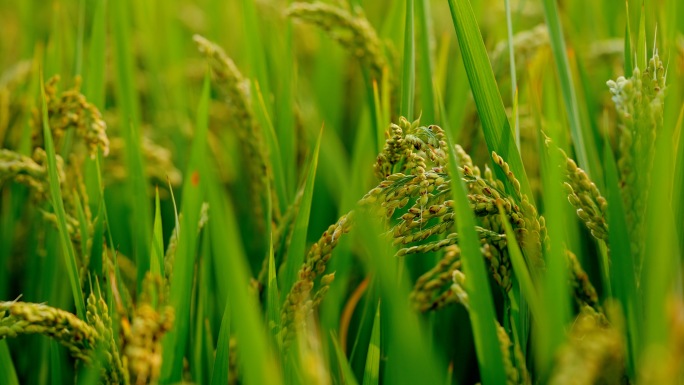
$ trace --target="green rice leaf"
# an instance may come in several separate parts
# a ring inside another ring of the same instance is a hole
[[[369,316],[374,311],[376,300],[381,299],[381,327],[380,350],[382,357],[380,378],[386,383],[441,383],[443,375],[447,372],[445,363],[431,348],[426,328],[406,299],[409,295],[409,284],[407,274],[401,274],[401,264],[405,263],[404,259],[394,257],[396,251],[388,240],[381,236],[383,227],[379,216],[372,212],[357,212],[355,218],[356,224],[356,233],[361,248],[363,260],[370,274],[377,280],[375,284],[378,290],[378,297],[369,296]],[[365,345],[359,345],[355,347],[362,350]]]
[[[85,29],[85,20],[86,0],[78,0],[78,21],[76,42],[74,62],[74,75],[81,75],[82,71],[83,61],[83,52]]]
[[[630,24],[629,1],[625,1],[625,8],[626,22],[625,26],[624,49],[624,72],[627,76],[633,73],[634,60],[632,48],[632,34]]]
[[[550,41],[560,81],[561,89],[577,157],[580,167],[596,180],[601,180],[602,175],[597,151],[592,139],[591,132],[587,126],[582,124],[576,91],[573,81],[568,58],[567,51],[556,0],[544,0],[543,3]]]
[[[268,113],[261,90],[258,83],[254,83],[253,89],[255,102],[253,104],[255,107],[255,114],[264,132],[268,147],[271,164],[273,168],[274,178],[274,187],[279,199],[280,207],[287,207],[290,197],[289,191],[286,185],[286,176],[282,161],[283,157],[279,140]]]
[[[573,251],[573,245],[565,227],[567,223],[571,223],[568,211],[570,207],[565,199],[556,198],[564,195],[562,187],[565,162],[559,151],[552,150],[547,153],[541,153],[540,160],[542,167],[541,178],[544,193],[543,197],[544,213],[548,230],[549,242],[549,248],[544,251],[546,269],[542,278],[542,288],[541,295],[543,312],[537,326],[538,338],[536,361],[539,367],[540,377],[545,378],[549,375],[554,361],[554,355],[565,341],[566,328],[571,318],[570,314],[571,310],[568,265],[565,253],[566,248]],[[548,109],[553,111],[549,114],[548,133],[553,141],[563,149],[561,116],[556,113],[555,101],[548,101]],[[554,83],[548,82],[549,87]]]
[[[226,279],[228,302],[230,309],[230,314],[239,314],[239,317],[234,317],[231,321],[235,330],[235,334],[238,341],[250,341],[240,345],[241,363],[240,369],[244,374],[244,383],[250,385],[267,383],[277,385],[283,383],[280,370],[273,358],[265,333],[266,327],[263,322],[263,316],[260,312],[257,300],[253,293],[249,293],[249,283],[250,275],[243,248],[239,240],[238,227],[233,208],[223,195],[215,177],[208,178],[215,182],[208,187],[210,206],[213,214],[208,224],[213,251],[215,259],[221,258],[220,269],[216,274],[225,275],[230,275],[231,279]]]
[[[504,225],[507,242],[507,246],[515,276],[520,284],[521,291],[535,319],[542,320],[540,302],[538,293],[531,275],[520,248],[518,244],[517,239],[508,219],[501,205],[499,205],[499,212],[502,224]]]
[[[201,99],[198,107],[195,138],[192,144],[189,162],[183,187],[183,200],[181,208],[183,215],[180,225],[178,243],[170,287],[170,301],[176,313],[175,323],[176,327],[169,332],[163,341],[163,349],[164,357],[162,375],[165,380],[170,382],[177,381],[181,379],[184,354],[188,345],[190,326],[192,285],[198,240],[197,226],[200,216],[201,206],[203,201],[205,181],[206,177],[202,159],[205,155],[207,146],[208,126],[208,109],[210,98],[210,79],[207,71],[204,82]]]
[[[78,193],[74,191],[74,205],[77,211],[77,217],[79,224],[79,231],[81,242],[81,248],[80,252],[82,261],[88,261],[87,247],[89,240],[89,233],[88,228],[89,224],[82,203],[81,199]]]
[[[341,384],[350,385],[359,385],[356,379],[352,369],[344,353],[339,345],[337,337],[334,332],[331,332],[331,340],[333,344],[334,351],[341,374]]]
[[[100,0],[95,3],[95,7],[92,24],[88,61],[89,66],[84,79],[84,94],[91,103],[100,109],[104,109],[105,93],[106,32],[106,0]]]
[[[421,117],[425,122],[429,122],[430,124],[437,123],[436,119],[437,105],[435,101],[435,93],[433,79],[434,68],[433,57],[430,47],[430,43],[432,40],[432,23],[430,9],[430,2],[427,0],[418,0],[416,7],[416,14],[418,19],[419,35],[418,45],[419,53],[418,58],[420,61],[418,76],[420,87],[420,94]]]
[[[52,340],[49,341],[50,359],[50,376],[52,384],[59,384],[63,383],[64,379],[63,370],[62,372],[63,361],[61,356],[60,347],[56,341]]]
[[[406,7],[404,33],[404,47],[402,73],[401,96],[401,103],[400,114],[405,117],[410,121],[413,121],[413,116],[415,92],[415,55],[414,32],[414,0],[406,0]]]
[[[282,292],[288,293],[294,283],[297,279],[297,274],[304,261],[306,249],[307,232],[311,213],[311,206],[313,195],[315,179],[318,162],[318,158],[321,141],[323,134],[323,128],[322,126],[316,144],[309,163],[309,167],[299,211],[296,217],[290,246],[287,252],[287,258],[282,276]]]
[[[673,186],[673,211],[676,218],[684,218],[684,139],[684,135],[682,127],[682,123],[684,122],[684,105],[681,106],[677,124],[677,130],[679,139],[677,144],[677,148],[674,177]],[[676,233],[679,234],[679,244],[680,250],[684,251],[684,225],[680,222]]]
[[[630,242],[626,242],[629,238],[625,213],[619,183],[618,169],[610,146],[605,146],[603,162],[605,166],[606,182],[606,198],[610,203],[608,207],[608,218],[611,270],[610,280],[612,292],[620,303],[622,312],[626,325],[628,349],[627,360],[630,378],[635,379],[635,372],[636,356],[639,348],[640,314],[639,295],[636,285],[636,279],[637,275],[635,262],[631,251]]]
[[[505,0],[505,6],[507,26],[507,38],[509,55],[509,59],[511,82],[511,88],[513,104],[513,116],[515,139],[515,141],[519,152],[520,150],[520,129],[519,118],[517,109],[518,103],[518,93],[517,76],[515,60],[513,36],[513,30],[511,14],[510,0]]]
[[[515,141],[494,76],[485,46],[469,1],[461,0],[449,0],[452,18],[462,55],[463,61],[478,111],[484,135],[489,151],[495,151],[505,159],[520,182],[522,193],[532,197],[531,190],[521,158],[516,146]],[[507,181],[506,177],[497,169],[497,175],[500,180]]]
[[[474,337],[476,353],[483,385],[506,383],[506,376],[502,354],[496,330],[496,315],[489,281],[480,247],[479,237],[475,231],[475,219],[466,196],[466,187],[463,182],[459,164],[453,149],[449,153],[449,168],[451,175],[451,189],[455,205],[457,229],[460,239],[459,246],[461,250],[464,271],[466,278],[466,289],[470,303],[469,312]],[[447,130],[447,141],[449,148],[453,148],[453,141],[450,134]],[[450,0],[450,4],[454,4],[453,0]]]
[[[281,330],[281,325],[282,323],[280,315],[280,293],[278,289],[273,244],[272,237],[271,237],[268,260],[268,270],[267,293],[267,307],[268,327],[274,330]]]
[[[366,364],[363,379],[363,385],[377,385],[379,382],[380,358],[381,354],[381,347],[380,343],[381,339],[380,303],[378,303],[373,323],[370,341],[368,346],[368,350],[366,358]]]
[[[219,334],[213,368],[211,383],[211,385],[227,385],[229,377],[229,365],[230,343],[230,310],[229,303],[226,303],[220,327]]]
[[[646,14],[643,1],[642,3],[639,22],[637,43],[636,52],[636,64],[638,68],[642,71],[647,68],[648,58],[647,46],[646,39]],[[631,75],[631,73],[626,73],[626,75]]]
[[[14,364],[12,360],[6,340],[0,340],[0,383],[10,385],[19,385],[18,378],[15,369]]]
[[[137,270],[137,287],[141,291],[143,278],[149,270],[150,262],[150,245],[152,225],[150,219],[151,209],[149,200],[143,198],[147,196],[147,186],[141,151],[140,134],[139,130],[141,122],[139,101],[134,79],[135,73],[134,58],[131,52],[130,16],[127,1],[114,1],[113,21],[116,58],[117,75],[115,84],[117,103],[122,113],[120,123],[125,145],[126,164],[129,175],[128,188],[128,194],[132,198],[129,202],[132,213],[129,217],[129,226],[134,243],[135,259]]]
[[[163,234],[160,201],[158,188],[155,189],[155,211],[153,229],[152,250],[150,273],[160,275],[158,276],[164,277],[164,249]]]

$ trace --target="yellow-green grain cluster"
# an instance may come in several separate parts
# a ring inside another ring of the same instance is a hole
[[[607,82],[617,114],[618,122],[619,150],[618,164],[623,201],[626,208],[626,217],[628,229],[630,235],[632,252],[636,254],[641,254],[638,240],[643,239],[644,229],[644,213],[648,197],[655,139],[663,126],[663,112],[665,92],[666,70],[656,50],[645,68],[641,69],[636,66],[629,78],[622,77]]]
[[[24,334],[40,334],[48,336],[67,348],[73,357],[89,362],[91,361],[93,351],[99,338],[99,334],[95,328],[71,313],[42,304],[29,303],[17,301],[13,302],[0,302],[0,338],[13,337]]]
[[[575,384],[581,385],[598,384],[621,384],[624,371],[624,348],[622,334],[612,326],[604,316],[585,306],[574,322],[569,334],[567,343],[558,354],[554,370],[549,383],[558,385]]]
[[[45,85],[45,92],[50,128],[56,142],[60,141],[66,134],[68,130],[73,129],[76,135],[84,141],[91,159],[96,156],[99,148],[105,156],[109,154],[109,140],[106,134],[106,125],[99,110],[93,105],[87,101],[84,95],[80,93],[81,79],[77,76],[73,88],[59,93],[57,85],[61,77],[55,76],[47,81]],[[36,108],[33,123],[36,128],[42,127],[42,116]]]
[[[371,78],[380,83],[383,78],[383,69],[389,69],[383,50],[383,45],[377,35],[376,31],[361,12],[359,8],[353,13],[346,9],[320,2],[312,3],[293,3],[287,10],[287,15],[291,17],[314,25],[322,29],[338,42],[363,64],[369,66]]]
[[[216,83],[222,96],[225,100],[235,123],[236,132],[242,146],[246,174],[250,181],[250,193],[253,211],[258,223],[263,224],[264,203],[263,198],[268,185],[273,185],[273,175],[261,126],[259,125],[252,109],[250,83],[243,76],[234,63],[221,47],[199,35],[195,35],[194,40],[200,52],[206,56]],[[276,221],[280,215],[278,204],[278,199],[274,196],[271,200],[272,204],[273,217]],[[271,97],[265,94],[265,98]]]

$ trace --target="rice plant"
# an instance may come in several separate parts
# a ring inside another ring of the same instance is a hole
[[[424,0],[388,1],[49,0],[0,3],[0,295],[0,384],[475,384],[677,384],[684,381],[684,302],[681,282],[684,245],[684,82],[684,8],[675,0],[613,2]]]

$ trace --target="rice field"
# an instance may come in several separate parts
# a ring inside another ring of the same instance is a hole
[[[25,0],[0,3],[0,385],[37,384],[278,384],[679,384],[684,382],[684,134],[684,7],[678,0],[577,0],[334,0],[295,1],[287,0]]]

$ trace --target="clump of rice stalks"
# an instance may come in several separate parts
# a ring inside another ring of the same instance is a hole
[[[87,101],[84,95],[80,93],[81,78],[76,76],[74,86],[70,89],[58,94],[57,84],[60,80],[59,76],[54,76],[45,83],[45,94],[48,111],[49,122],[55,141],[59,142],[66,134],[69,129],[74,129],[75,134],[83,140],[91,159],[95,157],[99,147],[105,156],[109,154],[109,141],[106,134],[106,125],[99,110]],[[33,120],[33,127],[42,127],[42,114],[35,108]]]
[[[604,315],[598,313],[589,307],[585,307],[575,321],[569,335],[569,340],[559,353],[554,371],[549,383],[554,384],[621,384],[624,373],[624,350],[622,334],[608,322]]]
[[[443,130],[437,126],[421,127],[418,121],[411,123],[402,117],[398,125],[392,124],[389,128],[384,149],[378,156],[375,166],[376,176],[382,181],[359,201],[359,210],[380,210],[389,229],[384,235],[399,247],[396,257],[444,251],[444,257],[435,267],[419,278],[411,295],[415,307],[422,311],[437,309],[454,302],[463,302],[465,294],[455,277],[464,277],[460,269],[459,234],[455,232],[454,202],[450,199],[450,176],[444,167],[449,149],[445,143]],[[482,177],[480,170],[459,146],[453,148],[460,160],[464,181],[468,188],[468,200],[479,221],[476,231],[480,238],[482,255],[494,280],[505,294],[512,288],[512,270],[505,231],[499,212],[499,205],[514,228],[517,242],[521,245],[528,263],[533,270],[540,271],[545,268],[541,255],[547,237],[544,220],[530,201],[520,190],[520,184],[506,162],[495,153],[491,153],[494,164],[502,170],[513,190],[507,194],[503,181],[496,179],[488,167]],[[312,248],[299,272],[299,279],[289,294],[282,312],[283,326],[292,324],[298,311],[309,312],[320,302],[320,297],[333,276],[325,274],[320,280],[321,289],[311,298],[310,294],[318,278],[325,273],[326,264],[341,235],[349,231],[354,223],[351,212],[326,231],[321,239]],[[571,283],[579,303],[596,306],[596,295],[584,272],[576,261],[569,256],[568,260],[571,267]]]
[[[242,75],[233,61],[229,58],[221,47],[201,36],[195,35],[193,39],[197,45],[200,52],[205,55],[210,65],[214,79],[235,120],[237,128],[237,135],[242,145],[244,163],[248,169],[246,173],[250,178],[252,203],[256,217],[263,223],[264,209],[263,192],[267,190],[268,184],[273,185],[273,175],[262,130],[255,117],[251,108],[249,89],[249,83]],[[273,210],[273,218],[277,220],[281,213],[278,207],[278,200],[275,196],[272,200]]]

